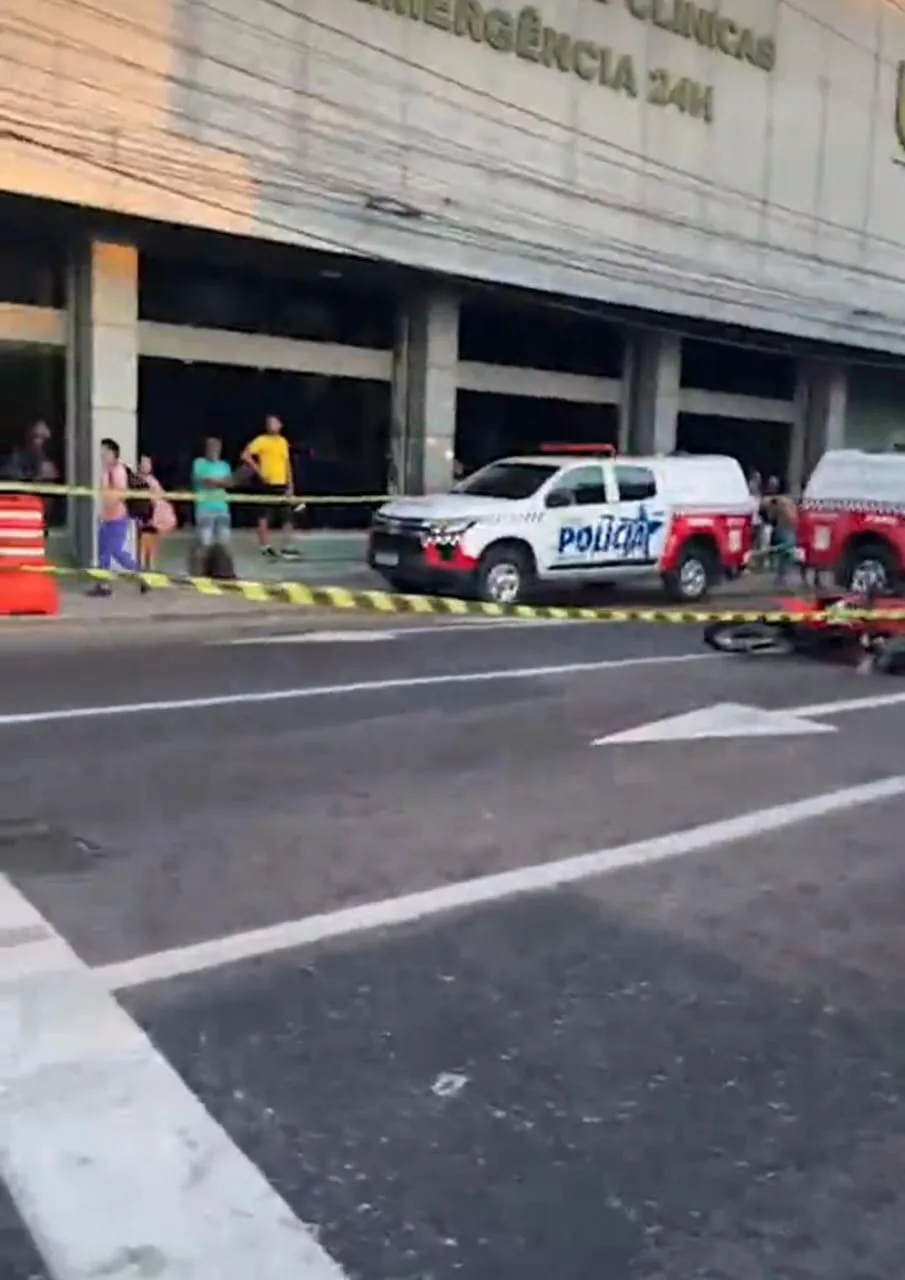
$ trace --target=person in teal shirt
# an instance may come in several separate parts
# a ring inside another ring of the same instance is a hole
[[[229,544],[231,532],[231,520],[227,489],[232,482],[233,474],[229,463],[222,459],[222,441],[215,437],[208,437],[205,441],[203,456],[195,459],[192,469],[192,485],[195,495],[195,523],[198,541],[202,548]]]

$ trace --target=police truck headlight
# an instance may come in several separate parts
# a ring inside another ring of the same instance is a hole
[[[437,543],[447,541],[451,542],[459,539],[476,523],[472,520],[464,520],[434,521],[427,531],[427,538],[431,541]]]
[[[472,519],[462,519],[437,522],[433,527],[434,531],[452,536],[461,536],[471,528],[474,523]]]

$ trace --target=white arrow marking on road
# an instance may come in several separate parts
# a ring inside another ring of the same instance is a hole
[[[621,744],[678,741],[710,738],[788,736],[799,734],[835,732],[835,727],[816,723],[812,717],[824,717],[885,708],[905,704],[905,692],[810,704],[773,711],[736,704],[725,703],[657,721],[630,730],[593,740],[591,746]]]
[[[829,726],[796,716],[794,711],[769,711],[740,704],[724,703],[667,718],[594,740],[592,746],[623,744],[684,741],[720,738],[788,736],[837,732],[834,726]]]

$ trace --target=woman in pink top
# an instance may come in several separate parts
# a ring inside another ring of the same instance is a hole
[[[177,526],[177,520],[174,508],[168,500],[163,497],[163,489],[153,472],[152,459],[148,456],[142,456],[139,461],[139,475],[142,483],[149,491],[150,499],[139,521],[139,556],[143,572],[151,572],[155,570],[157,550],[160,537],[173,531]]]
[[[101,443],[102,485],[101,504],[101,515],[98,533],[98,565],[102,570],[111,571],[114,564],[131,573],[140,573],[140,565],[128,548],[130,525],[126,498],[129,488],[129,472],[120,459],[120,449],[116,441],[106,437]],[[110,583],[98,583],[92,594],[109,595],[111,590]]]

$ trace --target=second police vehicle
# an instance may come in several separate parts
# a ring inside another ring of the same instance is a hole
[[[659,579],[672,600],[699,601],[719,580],[741,573],[751,549],[756,505],[737,460],[724,456],[582,457],[566,454],[503,458],[484,467],[445,494],[398,498],[383,505],[375,515],[369,537],[368,561],[394,591],[448,591],[498,604],[516,604],[530,600],[540,584],[582,585],[648,578]]]

